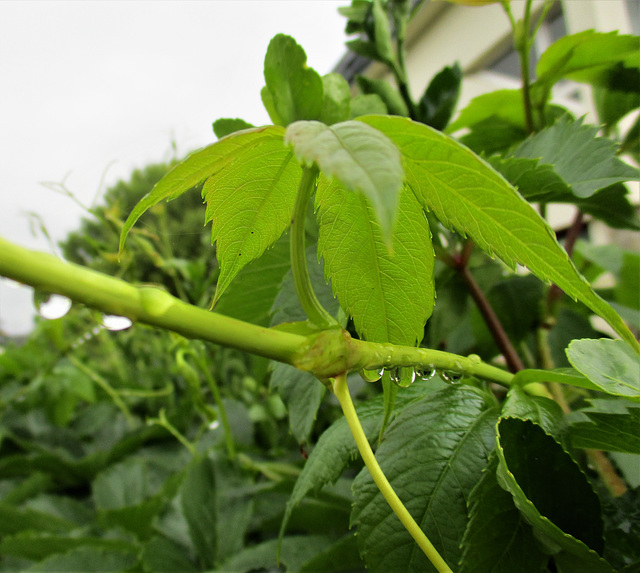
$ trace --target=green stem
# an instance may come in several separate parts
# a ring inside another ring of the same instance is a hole
[[[446,563],[413,518],[395,492],[380,467],[375,457],[358,418],[347,385],[346,372],[335,378],[333,389],[336,396],[339,401],[344,414],[359,451],[376,485],[395,514],[439,573],[454,573]]]
[[[299,185],[290,234],[290,253],[294,283],[297,295],[301,304],[311,323],[320,328],[325,328],[337,325],[337,321],[322,306],[314,293],[308,270],[305,246],[305,218],[307,205],[313,193],[318,170],[316,166],[305,168]]]
[[[307,338],[296,334],[264,328],[192,306],[155,287],[131,285],[120,279],[114,278],[72,263],[66,263],[53,256],[20,247],[0,238],[0,274],[17,281],[45,291],[66,296],[75,301],[110,314],[125,316],[134,321],[141,322],[176,332],[188,338],[196,338],[235,348],[291,364],[296,356],[306,347]]]
[[[342,372],[385,367],[389,368],[407,366],[453,370],[508,387],[512,384],[513,374],[475,359],[435,350],[355,340],[345,331],[338,328],[330,328],[308,337],[277,329],[267,329],[199,308],[183,302],[158,288],[146,286],[137,287],[117,279],[75,264],[66,263],[48,254],[31,251],[0,238],[0,274],[7,277],[47,292],[56,293],[106,313],[129,317],[133,320],[176,332],[188,338],[200,339],[241,350],[293,365],[322,379],[334,377]]]
[[[135,427],[135,422],[131,412],[118,393],[106,380],[94,371],[85,365],[72,354],[68,354],[67,357],[72,364],[79,370],[89,377],[96,384],[105,391],[109,397],[113,400],[114,404],[118,407],[125,417],[130,428]]]
[[[224,433],[228,456],[230,460],[236,459],[236,451],[230,424],[217,382],[211,373],[205,360],[198,354],[197,361],[199,366],[204,375],[208,385],[211,391],[218,410]]]

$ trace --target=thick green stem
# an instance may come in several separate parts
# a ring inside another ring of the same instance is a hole
[[[358,418],[347,385],[346,372],[335,378],[333,389],[342,409],[361,456],[375,483],[385,499],[395,514],[439,573],[451,573],[453,572],[415,521],[395,492],[381,469],[375,457]]]
[[[190,338],[205,340],[294,365],[302,370],[311,372],[321,379],[329,379],[343,372],[374,368],[408,366],[452,370],[510,387],[514,375],[499,368],[483,363],[476,357],[464,357],[436,350],[354,340],[347,332],[339,328],[330,328],[308,336],[256,326],[187,304],[156,287],[130,285],[126,282],[74,264],[66,263],[51,255],[30,251],[0,238],[0,274],[12,279],[45,291],[62,295],[106,313],[129,317],[130,319],[176,332]]]
[[[299,185],[290,234],[290,253],[294,283],[297,295],[302,306],[310,321],[319,328],[325,328],[337,325],[337,321],[322,307],[313,290],[308,270],[305,246],[305,217],[308,202],[313,192],[318,170],[316,166],[305,168]]]
[[[114,278],[72,263],[66,263],[53,256],[25,249],[0,238],[0,274],[43,291],[59,294],[109,314],[125,316],[133,320],[174,331],[188,338],[196,338],[235,348],[291,364],[295,357],[307,346],[307,338],[299,335],[260,327],[189,305],[156,287],[131,285],[120,279]]]

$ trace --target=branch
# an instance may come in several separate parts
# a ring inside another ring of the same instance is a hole
[[[38,289],[66,296],[75,301],[109,314],[125,316],[136,322],[140,322],[176,332],[188,338],[195,338],[234,348],[290,364],[323,380],[335,377],[342,373],[364,369],[407,367],[448,370],[491,381],[509,388],[514,375],[499,368],[483,363],[476,357],[466,357],[435,350],[352,339],[348,332],[337,326],[304,336],[276,328],[268,329],[208,311],[183,302],[157,287],[131,285],[122,280],[70,263],[64,262],[48,254],[31,251],[0,238],[0,274]]]
[[[134,286],[126,282],[72,263],[66,263],[51,255],[28,250],[0,238],[0,274],[46,292],[56,293],[106,313],[127,317],[136,322],[140,322],[170,330],[189,338],[196,338],[235,348],[291,364],[294,358],[306,344],[307,340],[304,336],[260,327],[196,307],[179,300],[160,288],[149,286]]]

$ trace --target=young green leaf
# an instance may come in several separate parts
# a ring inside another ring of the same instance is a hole
[[[213,124],[213,130],[216,136],[219,139],[238,131],[254,128],[255,126],[241,119],[235,118],[223,118],[216,120]]]
[[[337,73],[331,73],[322,77],[324,98],[322,108],[319,119],[322,123],[329,125],[349,120],[350,116],[350,107],[351,97],[350,86],[343,76]]]
[[[566,561],[582,565],[583,569],[595,573],[613,573],[612,567],[597,554],[603,549],[603,528],[599,501],[585,476],[570,455],[550,436],[534,423],[514,418],[504,418],[498,423],[497,450],[500,459],[497,474],[500,485],[511,493],[515,504],[528,522],[537,530],[537,537],[552,554],[564,552]]]
[[[383,115],[387,113],[387,108],[383,100],[376,94],[358,94],[351,99],[350,119],[354,119],[364,115],[378,114]]]
[[[409,112],[407,107],[399,92],[386,80],[368,78],[362,75],[357,75],[356,80],[362,94],[374,94],[380,97],[386,106],[391,115],[408,116]]]
[[[284,131],[281,127],[269,126],[268,127],[256,128],[250,132],[228,136],[218,142],[190,154],[161,179],[138,203],[126,220],[120,235],[120,252],[123,251],[126,238],[130,230],[142,214],[162,200],[173,200],[188,191],[198,186],[209,177],[235,160],[238,155],[252,150],[259,155],[260,144],[281,141]]]
[[[468,522],[466,499],[486,466],[489,453],[493,447],[498,412],[496,408],[488,408],[486,397],[471,389],[450,387],[430,397],[405,407],[390,425],[375,455],[396,493],[448,565],[455,566],[461,555],[460,545]],[[367,470],[363,470],[354,481],[353,489],[356,500],[352,513],[352,523],[358,525],[358,541],[368,568],[375,572],[400,571],[429,571],[429,564],[424,554],[420,552],[386,503]]]
[[[425,209],[432,210],[442,223],[473,239],[476,244],[491,255],[497,255],[513,269],[518,263],[526,266],[540,279],[554,282],[570,296],[580,301],[607,321],[621,337],[640,353],[640,346],[618,314],[594,292],[587,281],[579,273],[565,252],[556,241],[554,233],[539,215],[506,181],[485,162],[459,143],[432,128],[403,118],[370,116],[359,120],[379,129],[394,141],[403,154],[407,183]]]
[[[610,394],[627,398],[634,401],[640,401],[640,359],[629,347],[620,340],[605,339],[593,340],[588,338],[571,342],[566,350],[567,356],[572,365],[602,391]]]
[[[387,14],[380,0],[373,0],[372,14],[374,22],[374,33],[375,47],[378,55],[383,62],[390,63],[395,62],[395,55],[393,47],[393,43],[389,21]]]
[[[447,125],[452,116],[458,101],[462,76],[462,70],[457,62],[452,66],[447,66],[435,75],[429,84],[424,94],[420,100],[418,106],[420,117],[420,121],[438,130],[443,130]]]
[[[492,92],[476,96],[460,113],[454,122],[447,127],[446,133],[453,133],[465,127],[470,127],[480,122],[494,118],[497,118],[517,127],[524,128],[525,124],[524,112],[522,106],[522,96],[520,90],[498,90]]]
[[[326,177],[338,179],[346,189],[364,194],[372,205],[386,240],[390,238],[396,214],[399,192],[402,186],[404,176],[400,155],[394,144],[378,131],[359,122],[349,121],[330,126],[317,122],[298,122],[288,127],[285,136],[285,144],[292,145],[296,156],[302,165],[311,165],[315,163]]]
[[[249,149],[245,153],[236,155],[223,170],[218,171],[206,181],[202,193],[207,203],[206,221],[212,221],[212,240],[217,241],[217,255],[220,266],[220,275],[216,286],[215,303],[239,271],[251,261],[261,256],[282,234],[290,226],[297,193],[297,188],[302,172],[292,153],[282,145],[282,140],[275,139],[268,142],[263,142],[259,150]]]
[[[614,72],[616,64],[621,62],[628,67],[637,67],[640,63],[640,44],[637,36],[620,35],[616,32],[600,33],[593,30],[587,30],[576,34],[562,37],[548,48],[541,56],[536,67],[537,80],[531,88],[536,92],[541,92],[546,95],[553,85],[561,78],[598,85],[609,85],[612,72]]]
[[[434,293],[433,273],[434,257],[428,224],[420,206],[411,192],[406,190],[401,193],[396,224],[390,242],[394,251],[390,253],[385,243],[382,230],[375,220],[373,210],[363,197],[346,191],[338,182],[329,182],[322,176],[316,195],[320,232],[318,248],[325,261],[325,273],[331,280],[334,292],[347,313],[353,317],[356,328],[361,336],[372,342],[389,342],[413,346],[423,338],[424,326],[433,309]]]
[[[469,522],[462,542],[463,552],[458,573],[540,573],[548,558],[542,551],[536,541],[530,526],[515,506],[511,495],[500,486],[496,478],[497,456],[494,452],[480,479],[469,495]]]
[[[284,126],[298,120],[314,120],[319,118],[323,105],[323,84],[322,79],[318,73],[307,65],[307,57],[302,47],[298,45],[294,39],[282,34],[278,34],[270,41],[264,61],[264,75],[267,89],[274,109],[278,117]]]
[[[596,136],[599,127],[582,124],[582,119],[574,121],[564,116],[556,124],[533,135],[521,144],[513,153],[513,157],[535,159],[539,158],[541,164],[553,165],[553,170],[568,184],[575,195],[581,198],[589,197],[599,190],[618,182],[639,179],[638,170],[617,159],[615,143],[609,139]]]

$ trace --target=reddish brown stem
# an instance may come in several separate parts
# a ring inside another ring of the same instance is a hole
[[[512,344],[495,312],[473,276],[467,266],[459,266],[458,270],[468,288],[470,293],[485,321],[500,351],[504,356],[510,371],[514,373],[524,369],[524,364],[515,350]]]
[[[564,244],[565,251],[571,258],[575,244],[581,233],[583,225],[583,213],[578,209],[571,225],[567,232]],[[556,301],[562,296],[563,292],[557,285],[553,284],[548,291],[547,300],[547,308],[551,309]]]

